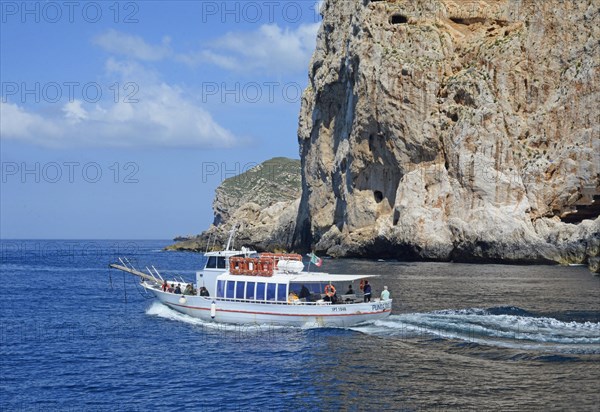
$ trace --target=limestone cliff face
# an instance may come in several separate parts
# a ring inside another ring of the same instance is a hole
[[[238,228],[234,244],[254,247],[260,251],[270,251],[287,249],[292,241],[300,199],[301,183],[300,164],[298,160],[278,157],[271,159],[237,176],[224,180],[217,189],[213,203],[214,221],[210,228],[198,236],[186,239],[167,248],[174,250],[204,251],[209,248],[221,249],[226,242],[232,227],[235,223]]]
[[[304,94],[299,122],[299,138],[302,167],[302,196],[295,234],[295,247],[311,247],[334,256],[371,256],[457,260],[545,261],[584,262],[600,250],[600,220],[597,213],[575,225],[561,221],[585,205],[598,208],[600,174],[600,0],[484,0],[476,1],[440,0],[380,1],[358,0],[324,0],[323,20],[310,70],[310,83]]]

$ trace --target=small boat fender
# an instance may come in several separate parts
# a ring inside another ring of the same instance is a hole
[[[216,304],[214,300],[211,305],[210,313],[212,318],[214,319],[216,315]]]
[[[185,296],[182,295],[179,299],[179,303],[183,305],[184,304],[186,303],[186,299]]]

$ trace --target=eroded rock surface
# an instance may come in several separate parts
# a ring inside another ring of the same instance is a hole
[[[574,225],[560,221],[569,213],[600,200],[600,0],[488,1],[416,0],[406,1],[324,0],[323,21],[310,69],[310,84],[304,94],[299,122],[299,138],[302,167],[302,195],[293,246],[297,249],[312,249],[335,256],[395,257],[399,258],[474,261],[592,263],[600,248],[600,219],[586,220]]]

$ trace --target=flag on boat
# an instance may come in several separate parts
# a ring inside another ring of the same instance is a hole
[[[310,262],[318,267],[320,267],[322,264],[322,259],[313,253],[310,253],[308,256],[311,258]]]

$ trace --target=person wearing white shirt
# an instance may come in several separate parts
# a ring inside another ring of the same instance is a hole
[[[390,297],[390,293],[388,289],[388,286],[384,286],[384,290],[381,293],[380,297],[382,301],[388,300]]]

